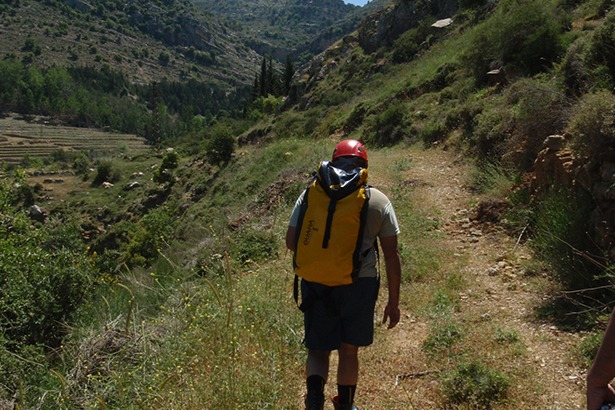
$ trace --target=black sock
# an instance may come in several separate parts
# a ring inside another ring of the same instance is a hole
[[[338,383],[338,390],[339,404],[350,404],[354,402],[354,398],[356,389],[356,385],[339,385]]]
[[[318,375],[311,375],[307,378],[306,382],[308,394],[309,392],[320,393],[324,393],[325,380],[322,376]]]

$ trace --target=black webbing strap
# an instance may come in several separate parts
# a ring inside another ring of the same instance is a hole
[[[337,201],[335,199],[331,199],[329,203],[328,210],[325,232],[323,237],[322,248],[324,249],[328,248],[329,238],[330,240],[332,226],[333,218],[336,208]]]

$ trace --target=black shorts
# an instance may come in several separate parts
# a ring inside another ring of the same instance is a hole
[[[342,342],[357,346],[368,346],[373,342],[374,328],[374,311],[379,288],[379,278],[360,278],[352,284],[331,287],[303,280],[301,284],[302,300],[304,307],[305,346],[309,349],[320,350],[337,350]]]

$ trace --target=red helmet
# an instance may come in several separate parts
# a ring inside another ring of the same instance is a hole
[[[366,149],[362,143],[356,140],[343,140],[337,144],[333,151],[332,160],[335,160],[336,158],[348,156],[358,157],[365,160],[365,164],[367,167],[368,158]]]

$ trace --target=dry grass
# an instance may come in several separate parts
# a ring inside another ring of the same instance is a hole
[[[152,148],[145,143],[145,139],[131,134],[123,134],[106,132],[101,130],[53,125],[49,125],[42,120],[35,122],[29,122],[11,117],[0,118],[0,163],[20,163],[24,157],[35,158],[47,158],[58,150],[92,152],[98,155],[117,152],[143,153],[148,151]]]

